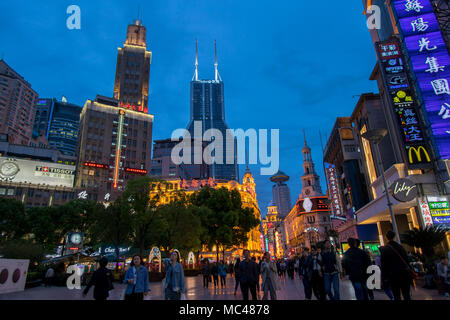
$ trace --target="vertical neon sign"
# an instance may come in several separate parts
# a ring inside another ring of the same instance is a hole
[[[116,152],[115,160],[114,177],[114,183],[113,185],[116,190],[118,187],[119,170],[121,154],[122,143],[123,127],[125,111],[120,109],[119,114],[118,135],[117,139]]]

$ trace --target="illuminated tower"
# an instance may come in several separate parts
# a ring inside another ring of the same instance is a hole
[[[194,128],[196,124],[201,124],[201,136],[209,129],[217,129],[222,133],[223,141],[223,148],[222,163],[213,163],[210,167],[211,177],[215,179],[232,180],[238,181],[239,177],[238,170],[236,149],[236,142],[234,138],[233,145],[227,147],[226,140],[226,131],[228,127],[225,121],[224,92],[224,85],[218,71],[217,54],[217,50],[215,50],[215,75],[214,80],[200,80],[198,74],[198,60],[197,41],[196,44],[195,72],[191,82],[191,94],[190,101],[191,109],[190,120],[187,129],[190,133],[192,138],[196,138],[194,134],[195,132]],[[227,155],[232,154],[233,164],[226,164]],[[194,153],[191,161],[195,161]],[[193,147],[193,152],[196,150]],[[218,162],[218,157],[215,162]]]
[[[291,199],[290,190],[288,186],[285,182],[289,180],[289,176],[282,172],[283,171],[279,171],[269,179],[275,183],[272,188],[273,197],[275,205],[277,206],[280,217],[283,218],[288,215],[291,209]]]
[[[146,40],[146,29],[138,19],[135,23],[128,26],[126,40],[122,48],[118,48],[118,53],[115,82],[114,91],[114,98],[117,99],[122,107],[143,112],[148,113],[149,84],[149,80],[152,51],[147,51]]]
[[[307,144],[306,137],[304,133],[304,146],[302,150],[303,156],[303,165],[304,173],[302,177],[301,176],[302,182],[302,186],[301,197],[305,198],[314,196],[323,195],[321,189],[319,177],[316,173],[314,163],[311,156],[311,148]]]

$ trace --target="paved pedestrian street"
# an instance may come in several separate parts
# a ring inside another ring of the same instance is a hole
[[[0,295],[0,300],[82,300],[80,299],[92,300],[93,287],[85,298],[82,297],[82,290],[70,290],[65,287],[52,287],[48,288],[41,286],[34,288],[28,289],[22,292],[13,293]],[[222,289],[215,289],[212,285],[207,289],[203,287],[203,280],[201,275],[196,277],[186,277],[186,300],[241,300],[242,296],[240,290],[234,296],[234,288],[235,284],[234,279],[229,276],[227,278],[227,287]],[[303,285],[297,276],[294,280],[288,279],[281,281],[282,288],[277,293],[279,300],[304,300],[304,296]],[[421,288],[417,288],[411,292],[413,300],[449,300],[449,299],[437,293],[437,290],[430,290]],[[351,283],[347,280],[340,281],[340,292],[342,300],[356,300]],[[151,293],[150,300],[160,300],[164,299],[162,287],[162,282],[150,283]],[[125,284],[114,283],[115,289],[110,292],[109,300],[120,300],[123,296],[125,288]],[[387,296],[380,290],[374,291],[375,300],[388,300]],[[259,299],[262,299],[262,292],[260,292]]]

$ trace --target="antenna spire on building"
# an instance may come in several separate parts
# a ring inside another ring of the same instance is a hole
[[[196,45],[195,62],[195,70],[193,80],[198,81],[198,42],[196,38]]]
[[[215,53],[215,65],[214,63],[215,69],[215,81],[218,81],[218,79],[222,80],[219,74],[218,70],[217,53],[216,40],[214,41]]]
[[[305,129],[303,129],[304,141],[305,146],[307,146],[306,136]]]

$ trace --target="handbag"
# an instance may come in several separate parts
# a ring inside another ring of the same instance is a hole
[[[394,251],[406,266],[407,266],[411,276],[413,280],[414,280],[418,279],[419,276],[411,267],[403,258],[391,245],[386,245],[389,247]]]

